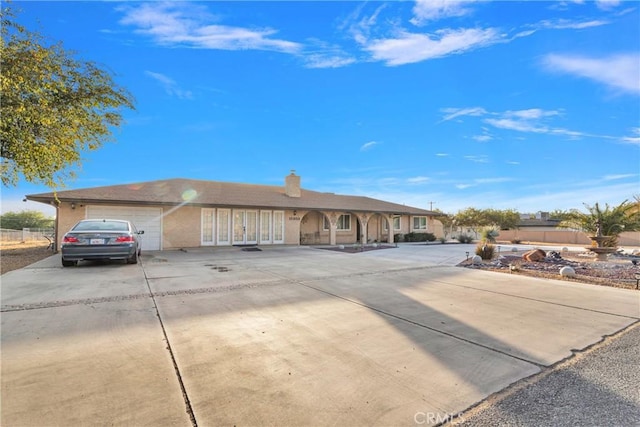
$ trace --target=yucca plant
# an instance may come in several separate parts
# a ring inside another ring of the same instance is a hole
[[[480,256],[484,260],[489,260],[493,259],[495,252],[495,245],[485,241],[479,243],[476,247],[475,254]]]
[[[490,243],[494,243],[496,242],[496,238],[499,234],[499,231],[492,227],[486,227],[481,230],[481,236],[482,240]]]

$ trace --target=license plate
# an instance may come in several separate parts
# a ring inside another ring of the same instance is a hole
[[[93,245],[99,245],[104,244],[104,239],[90,239],[90,244]]]

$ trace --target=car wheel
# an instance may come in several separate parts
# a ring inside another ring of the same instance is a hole
[[[130,264],[137,264],[138,260],[138,253],[137,251],[133,253],[132,256],[127,259],[127,263]]]
[[[76,266],[77,265],[77,261],[69,261],[62,259],[62,265],[63,267],[67,267]]]

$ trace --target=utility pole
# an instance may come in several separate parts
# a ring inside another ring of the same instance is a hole
[[[432,201],[428,202],[430,203],[430,210],[433,210],[433,204],[436,203]]]

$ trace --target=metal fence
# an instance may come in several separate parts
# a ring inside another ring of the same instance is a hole
[[[0,229],[0,241],[5,242],[16,242],[39,241],[52,240],[54,233],[54,229],[30,229],[26,228],[22,230],[18,230]]]

